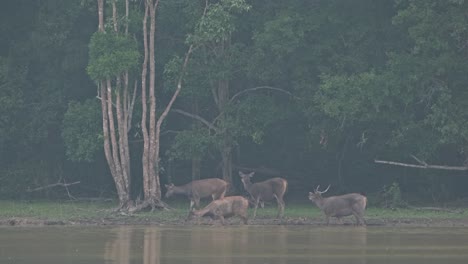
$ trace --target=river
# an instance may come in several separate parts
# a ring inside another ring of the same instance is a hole
[[[334,226],[329,227],[307,226],[250,226],[180,226],[169,227],[147,226],[85,227],[0,227],[0,263],[46,263],[50,264],[83,263],[89,264],[106,263],[130,264],[191,263],[209,264],[214,263],[254,263],[258,264],[291,263],[347,263],[399,263],[425,264],[432,263],[468,263],[468,228],[406,228]]]

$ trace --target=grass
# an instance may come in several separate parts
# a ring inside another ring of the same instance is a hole
[[[48,201],[0,201],[0,218],[10,218],[14,217],[23,218],[48,219],[61,220],[68,220],[76,218],[99,218],[104,217],[110,213],[110,209],[115,206],[113,203],[105,202],[70,202]]]
[[[151,222],[166,222],[170,223],[186,218],[188,211],[188,201],[168,201],[174,210],[167,211],[141,212],[130,215],[125,215],[114,213],[113,210],[117,204],[113,202],[83,202],[61,201],[0,201],[0,219],[23,218],[42,220],[67,221],[78,221],[99,222],[103,219],[112,220],[116,222],[122,221],[126,223]],[[373,219],[377,220],[386,219],[460,219],[464,218],[468,219],[468,212],[465,208],[454,210],[454,212],[408,209],[389,209],[372,207],[367,209],[366,214],[366,219]],[[310,204],[287,204],[285,211],[285,217],[301,219],[323,218],[323,215],[318,208]],[[263,208],[258,208],[256,217],[262,219],[275,218],[277,213],[277,208],[274,203]],[[249,208],[249,215],[252,216],[254,210]]]

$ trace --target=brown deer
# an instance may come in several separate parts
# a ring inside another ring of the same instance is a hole
[[[326,217],[326,222],[328,226],[329,222],[329,217],[336,217],[342,224],[342,217],[347,216],[354,215],[357,221],[356,225],[366,225],[364,218],[364,214],[366,207],[367,202],[367,198],[362,195],[357,193],[353,193],[337,196],[333,196],[325,198],[322,197],[322,194],[328,191],[330,187],[330,184],[325,191],[319,191],[319,185],[313,192],[309,192],[309,199],[313,202],[322,210]]]
[[[216,178],[208,178],[210,179],[195,180],[191,182],[181,186],[176,186],[173,184],[165,185],[167,191],[165,197],[168,198],[175,194],[183,195],[187,196],[190,200],[190,212],[194,207],[199,208],[200,199],[206,197],[211,196],[213,200],[223,198],[226,192],[228,184],[226,181]]]
[[[239,171],[240,177],[245,189],[250,195],[253,200],[254,206],[254,210],[253,219],[255,219],[257,209],[260,202],[263,208],[264,202],[276,199],[278,204],[278,213],[277,217],[282,218],[284,213],[285,203],[283,197],[287,189],[288,184],[286,180],[278,177],[267,180],[262,182],[252,183],[251,178],[256,172],[252,172],[248,174],[245,174]]]
[[[210,216],[213,219],[220,219],[223,226],[225,224],[224,217],[239,216],[242,220],[244,224],[248,224],[248,200],[241,196],[229,196],[224,198],[213,201],[204,208],[200,210],[191,211],[189,214],[189,219],[196,217]]]

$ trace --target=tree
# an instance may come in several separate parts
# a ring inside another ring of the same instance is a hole
[[[119,209],[128,210],[131,205],[130,183],[131,177],[130,172],[130,157],[128,139],[128,133],[131,126],[131,117],[135,93],[129,95],[129,76],[128,71],[136,68],[139,58],[139,54],[136,43],[128,34],[128,12],[129,6],[127,0],[125,7],[125,26],[123,27],[116,21],[122,21],[118,17],[118,13],[116,1],[112,1],[110,7],[112,7],[112,23],[106,27],[105,19],[104,0],[97,0],[98,6],[98,16],[99,22],[98,31],[93,36],[90,42],[90,61],[87,70],[92,79],[99,83],[100,88],[98,96],[101,101],[104,148],[104,152],[113,178],[115,183],[119,199]]]
[[[70,76],[82,77],[77,69],[84,69],[83,58],[71,59],[72,53],[86,52],[86,33],[88,24],[83,22],[80,33],[75,31],[75,26],[81,18],[87,17],[79,1],[68,2],[52,0],[46,2],[6,1],[2,4],[0,26],[0,86],[0,150],[0,176],[3,183],[1,194],[9,198],[27,197],[31,195],[23,191],[28,187],[34,187],[56,182],[60,177],[72,178],[72,174],[64,173],[67,169],[67,162],[63,154],[63,144],[60,134],[62,118],[73,89],[87,83],[86,77],[80,84],[71,80]],[[60,193],[45,191],[40,194],[46,197],[60,197]]]
[[[145,200],[143,204],[138,207],[143,208],[148,206],[155,207],[166,207],[161,201],[160,168],[160,160],[161,156],[160,151],[160,141],[162,125],[182,89],[186,69],[193,51],[196,47],[197,43],[189,39],[187,42],[189,46],[184,58],[180,63],[176,74],[175,89],[167,104],[159,115],[156,111],[156,103],[155,82],[156,78],[155,63],[155,43],[156,11],[160,0],[147,0],[145,3],[145,15],[143,21],[144,59],[142,69],[142,118],[141,122],[144,144],[142,160],[143,166],[143,177]],[[208,7],[208,1],[206,1],[201,19],[202,23]],[[146,86],[147,70],[148,66],[150,71],[148,88]],[[150,18],[150,27],[148,36],[147,24],[148,14]],[[196,26],[198,30],[203,29],[203,23]],[[149,118],[147,120],[147,104],[149,103]],[[149,92],[149,102],[146,97],[147,88]],[[146,124],[149,123],[149,132]]]
[[[186,159],[188,154],[192,159],[201,156],[211,146],[219,151],[221,158],[220,166],[222,178],[228,182],[233,183],[232,176],[232,154],[235,143],[235,138],[240,136],[239,131],[247,131],[244,124],[239,123],[239,116],[236,110],[237,97],[246,91],[236,91],[231,88],[232,82],[243,67],[245,57],[243,48],[240,42],[233,43],[232,36],[235,32],[240,20],[239,15],[250,9],[250,5],[242,1],[220,1],[208,7],[205,18],[202,22],[202,26],[194,38],[200,50],[194,57],[188,74],[192,89],[187,94],[210,111],[206,112],[192,113],[179,109],[173,111],[191,118],[203,124],[205,128],[197,127],[189,133],[179,133],[176,139],[176,144],[172,151],[173,155]],[[188,145],[196,146],[187,152]],[[207,97],[212,100],[206,101]],[[270,87],[261,87],[266,89]],[[231,188],[235,186],[231,184]]]

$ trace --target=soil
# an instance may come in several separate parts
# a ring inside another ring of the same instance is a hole
[[[55,226],[59,225],[68,226],[89,226],[140,225],[171,226],[217,225],[220,225],[219,221],[215,221],[208,218],[204,218],[198,221],[194,220],[185,221],[185,219],[161,220],[149,218],[136,217],[129,215],[117,215],[114,217],[109,217],[97,219],[76,219],[64,221],[60,220],[25,218],[14,217],[10,218],[0,219],[0,226]],[[468,218],[381,218],[366,218],[367,226],[396,227],[468,227]],[[326,225],[324,218],[293,218],[285,217],[282,219],[260,218],[254,219],[249,219],[249,225],[278,225],[297,226],[301,225],[322,226]],[[330,222],[330,226],[351,226],[355,224],[353,217],[344,219],[343,224],[333,219]],[[226,225],[241,225],[240,219],[234,217],[226,220]]]

